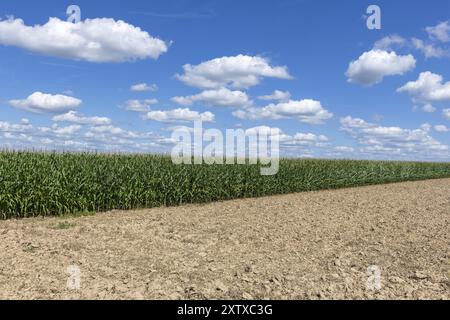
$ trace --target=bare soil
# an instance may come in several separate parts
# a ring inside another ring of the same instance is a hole
[[[171,208],[160,208],[130,212],[116,211],[93,216],[62,218],[35,218],[0,222],[0,299],[304,299],[450,299],[450,179],[435,180],[286,195]],[[72,264],[81,270],[81,286],[78,291],[67,288],[68,268]],[[376,283],[376,270],[380,271],[380,288]]]

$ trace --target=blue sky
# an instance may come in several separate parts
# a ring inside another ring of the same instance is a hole
[[[450,160],[450,3],[446,1],[316,1],[307,0],[259,1],[75,1],[37,1],[3,0],[0,9],[0,141],[3,148],[18,148],[152,152],[167,152],[171,147],[171,130],[178,126],[192,126],[192,119],[206,119],[205,127],[223,129],[230,128],[278,127],[283,131],[282,151],[286,156],[306,157],[429,160]],[[369,30],[366,25],[366,9],[371,3],[381,7],[381,30]],[[81,7],[81,25],[74,27],[67,22],[66,9],[71,3]],[[147,84],[147,90],[132,90],[132,85]]]

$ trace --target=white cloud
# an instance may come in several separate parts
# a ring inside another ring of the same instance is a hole
[[[358,141],[358,143],[362,146],[361,150],[363,153],[376,154],[380,154],[390,158],[398,157],[401,158],[403,157],[412,158],[416,155],[422,158],[427,157],[443,158],[449,156],[449,146],[441,143],[430,136],[431,125],[426,124],[417,129],[406,129],[398,127],[385,127],[369,123],[361,119],[348,116],[341,119],[341,130],[347,133]]]
[[[67,136],[68,135],[72,135],[77,132],[80,131],[81,127],[80,125],[69,125],[71,126],[63,127],[61,128],[57,126],[53,126],[52,128],[52,132],[57,135]]]
[[[329,138],[324,135],[319,135],[311,133],[297,133],[293,135],[280,134],[280,144],[282,147],[291,149],[300,147],[301,148],[308,147],[309,151],[313,147],[320,148],[329,147],[329,142],[328,144]]]
[[[272,101],[270,100],[277,101],[286,101],[290,100],[291,96],[290,92],[286,91],[275,90],[271,95],[267,95],[259,96],[258,98],[259,100]]]
[[[427,44],[422,40],[416,38],[412,38],[412,44],[416,49],[420,51],[424,54],[426,58],[439,58],[448,55],[448,52],[445,50],[432,44]]]
[[[143,100],[129,100],[125,103],[124,108],[124,109],[128,111],[139,112],[146,112],[150,111],[150,106],[158,103],[158,99],[147,99]]]
[[[270,135],[273,131],[275,129],[279,130],[280,135],[282,135],[282,131],[278,128],[273,128],[266,126],[259,126],[255,127],[249,128],[245,130],[245,134],[249,136],[268,135]]]
[[[18,133],[25,133],[29,132],[32,128],[32,127],[29,123],[25,124],[21,123],[22,124],[11,124],[8,122],[0,121],[0,130],[1,132]]]
[[[278,141],[280,149],[289,149],[293,147],[293,137],[282,132],[280,128],[264,126],[256,126],[258,127],[249,128],[244,131],[246,136],[250,138],[255,137],[262,136],[266,136],[269,141],[273,142]],[[258,143],[254,139],[249,139],[249,143],[247,148],[249,152],[258,152]],[[240,156],[245,156],[244,154]]]
[[[276,141],[277,139],[281,146],[290,146],[293,142],[293,136],[284,133],[280,128],[264,126],[262,126],[253,127],[245,130],[245,135],[249,137],[256,137],[260,135],[268,136],[271,141]],[[248,146],[251,148],[258,148],[257,144],[252,144]],[[278,133],[278,136],[275,135]]]
[[[52,139],[48,138],[44,138],[40,139],[40,142],[43,144],[50,145],[48,144],[53,144],[54,142]]]
[[[310,133],[298,133],[294,135],[294,141],[310,142],[325,142],[329,141],[329,138],[324,135],[318,135]]]
[[[426,30],[430,38],[435,40],[440,41],[445,43],[450,42],[450,22],[446,20],[446,22],[439,23],[439,24],[433,27],[427,27]]]
[[[214,122],[215,118],[214,114],[210,112],[198,113],[200,112],[190,110],[189,108],[180,108],[178,109],[162,111],[161,110],[157,111],[151,111],[145,114],[143,118],[146,120],[151,120],[170,123],[171,122],[187,122],[200,120],[204,122]]]
[[[338,146],[334,147],[334,149],[336,152],[343,153],[351,153],[355,152],[355,149],[353,147],[343,146]]]
[[[435,125],[434,127],[435,131],[440,132],[450,132],[450,128],[444,125]]]
[[[50,18],[48,22],[43,25],[27,26],[22,19],[11,19],[0,21],[0,44],[19,47],[34,52],[46,55],[76,60],[85,60],[91,62],[121,62],[139,59],[157,58],[168,50],[167,44],[160,39],[152,37],[145,31],[123,21],[105,18],[97,19],[87,19],[75,24],[55,18]]]
[[[427,132],[429,132],[432,128],[432,127],[429,123],[425,123],[421,125],[420,128],[421,129]]]
[[[374,50],[385,50],[390,51],[394,49],[394,47],[402,47],[406,45],[408,41],[404,38],[396,34],[394,34],[385,37],[375,42],[374,46]]]
[[[278,129],[279,133],[278,139],[281,147],[287,147],[291,148],[295,146],[305,146],[324,147],[329,140],[329,138],[324,135],[318,135],[311,133],[298,133],[291,135],[284,133],[281,129],[265,126],[260,126],[251,128],[245,130],[245,134],[248,136],[269,135],[273,133],[273,129]]]
[[[252,104],[252,102],[249,98],[245,92],[239,91],[232,91],[226,88],[222,88],[215,90],[206,90],[196,95],[189,96],[183,97],[173,97],[172,101],[180,105],[185,106],[190,106],[196,103],[203,103],[207,105],[213,106],[226,107],[244,107],[248,106]]]
[[[89,150],[93,151],[120,152],[168,152],[164,143],[164,137],[150,132],[140,132],[127,130],[111,125],[102,125],[96,126],[82,125],[73,125],[66,127],[59,127],[56,123],[50,127],[36,127],[31,124],[14,124],[0,121],[0,140],[3,146],[12,148],[29,150],[32,148],[38,150],[60,150],[83,151]]]
[[[25,99],[10,100],[9,103],[13,107],[36,113],[57,113],[64,112],[77,107],[83,102],[76,98],[71,97],[57,94],[58,95],[47,94],[40,92],[35,92]]]
[[[16,141],[24,143],[25,142],[31,142],[33,141],[33,137],[25,134],[13,134],[8,132],[3,134],[4,138],[8,139],[9,140],[16,140]]]
[[[427,103],[439,101],[450,101],[450,81],[443,84],[443,76],[427,71],[420,74],[418,80],[409,82],[397,90],[400,94],[405,92],[412,96],[414,101],[424,102]]]
[[[106,117],[96,117],[98,116],[91,117],[87,117],[80,115],[75,111],[70,111],[66,113],[59,115],[53,117],[52,120],[56,122],[65,122],[78,124],[85,125],[95,125],[93,126],[102,125],[107,125],[111,123],[111,119],[110,119]]]
[[[165,130],[170,132],[177,131],[185,131],[191,133],[195,132],[194,131],[194,128],[185,126],[183,125],[176,125],[174,126],[169,126],[165,128]],[[204,128],[203,129],[204,131]]]
[[[184,71],[184,75],[176,75],[176,77],[187,85],[200,88],[209,89],[216,89],[227,86],[235,88],[248,88],[259,84],[263,78],[293,79],[289,74],[286,66],[281,66],[272,67],[267,59],[257,56],[239,55],[235,56],[218,58],[204,62],[198,65],[192,65],[188,64],[183,66]]]
[[[103,134],[107,137],[108,136],[119,136],[122,138],[138,138],[139,134],[129,131],[122,129],[122,128],[111,125],[104,125],[102,126],[97,126],[91,127],[87,133],[88,138],[89,136],[93,137],[92,133]]]
[[[131,91],[138,92],[146,92],[151,91],[153,92],[158,90],[158,86],[155,84],[150,84],[150,85],[146,83],[141,83],[133,85],[130,88]]]
[[[429,113],[432,113],[436,111],[436,108],[431,104],[426,104],[422,107],[422,111]]]
[[[445,110],[444,108],[443,113],[444,118],[447,118],[445,119],[450,120],[450,108],[446,109]]]
[[[398,55],[394,52],[389,52],[381,50],[372,50],[362,54],[357,60],[351,62],[346,73],[349,82],[369,86],[374,85],[381,82],[385,76],[401,75],[415,68],[416,61],[412,55],[408,55],[404,56]]]
[[[327,141],[329,140],[326,136],[322,135],[308,134],[296,134],[295,138],[297,139],[313,141]]]
[[[262,108],[252,107],[235,111],[233,115],[241,119],[257,120],[262,119],[270,119],[274,120],[289,119],[295,119],[300,122],[312,124],[319,124],[331,118],[333,114],[323,108],[319,101],[308,99],[298,101],[292,100],[276,104],[271,104]]]

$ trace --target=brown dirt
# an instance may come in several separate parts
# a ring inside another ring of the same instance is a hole
[[[189,299],[214,298],[257,299],[267,298],[278,299],[395,299],[450,299],[450,179],[415,182],[240,200],[175,208],[162,208],[129,212],[118,211],[86,217],[12,220],[0,222],[0,299]],[[71,265],[77,265],[81,271],[81,289],[77,291],[66,288],[68,276],[67,267]],[[381,270],[381,290],[371,290],[367,288],[368,275],[367,270],[373,264]]]

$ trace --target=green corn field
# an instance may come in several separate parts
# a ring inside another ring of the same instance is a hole
[[[280,160],[280,172],[274,176],[262,176],[258,165],[174,165],[169,157],[152,155],[112,155],[85,153],[44,153],[22,152],[0,152],[0,219],[46,216],[105,211],[115,209],[133,209],[207,202],[248,197],[255,197],[278,194],[396,182],[450,177],[450,163],[426,163],[340,160]]]

